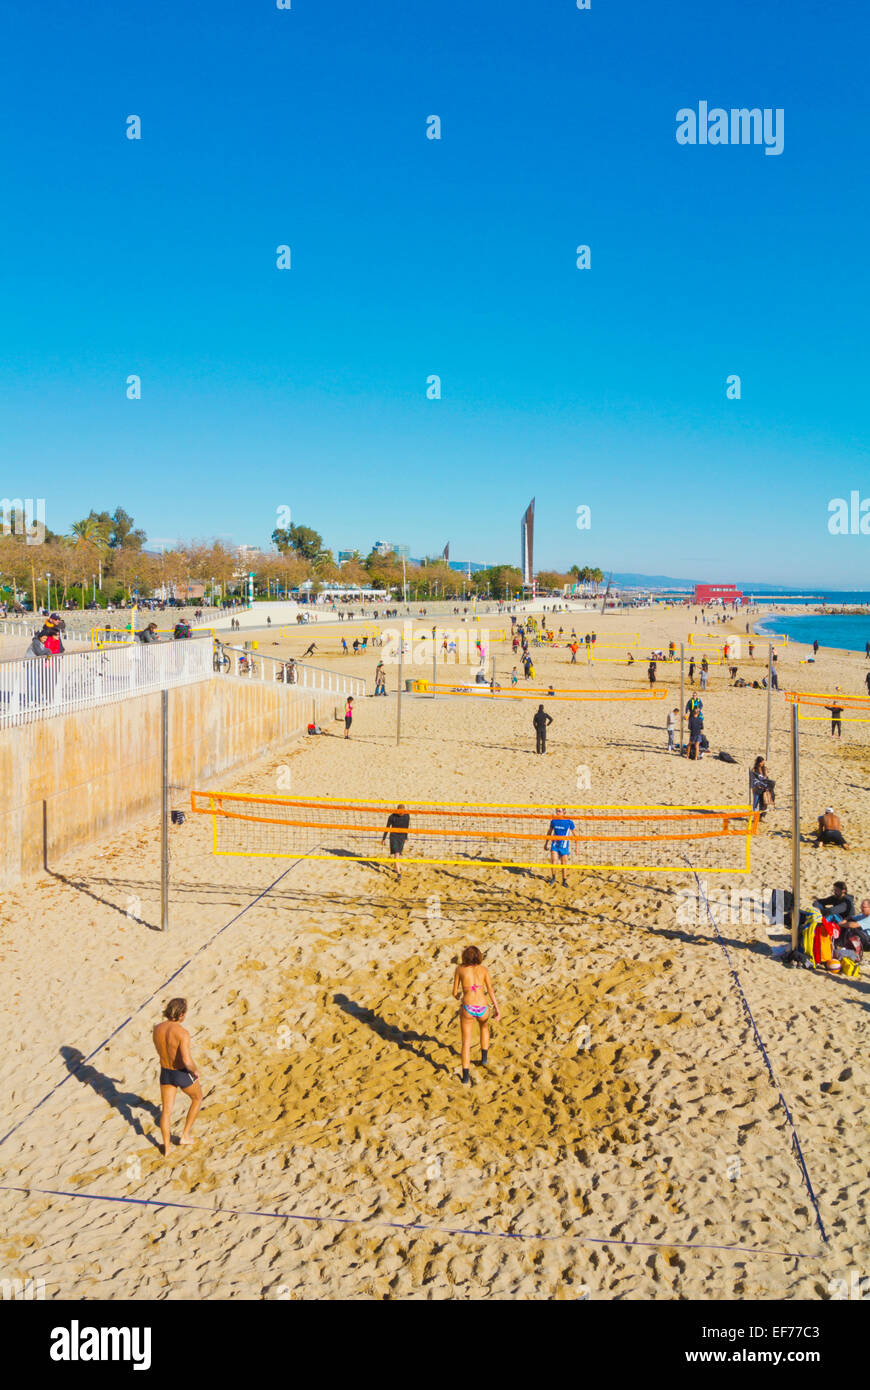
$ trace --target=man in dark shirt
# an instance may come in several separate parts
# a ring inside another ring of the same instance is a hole
[[[826,917],[837,917],[843,920],[851,920],[855,915],[853,898],[847,891],[845,882],[838,881],[833,884],[833,893],[826,898],[815,900],[814,905],[820,909]]]
[[[400,857],[403,853],[410,821],[410,817],[404,804],[399,804],[396,811],[389,815],[386,823],[387,827],[382,837],[382,845],[389,835],[389,852],[394,861],[397,878],[401,878]]]
[[[830,706],[824,707],[829,710],[831,714],[831,737],[842,737],[841,719],[843,710],[843,707],[835,703]]]
[[[689,750],[688,755],[690,759],[701,759],[700,741],[703,731],[703,717],[698,706],[693,708],[689,716],[688,728],[689,736]]]
[[[537,711],[533,717],[533,725],[535,729],[536,737],[536,754],[544,754],[546,751],[547,726],[553,722],[551,717],[545,712],[542,704],[540,704]]]

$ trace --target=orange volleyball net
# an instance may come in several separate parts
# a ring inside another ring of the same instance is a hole
[[[560,807],[415,801],[400,807],[395,801],[324,798],[287,798],[238,793],[191,791],[191,811],[212,818],[213,852],[219,855],[386,863],[398,845],[404,863],[436,865],[533,868],[549,865],[552,844],[567,845],[567,867],[584,869],[662,872],[749,873],[752,837],[758,828],[758,814],[746,805],[698,806],[570,806]],[[403,817],[399,825],[388,823],[394,813]],[[554,816],[561,823],[558,832],[550,829]]]

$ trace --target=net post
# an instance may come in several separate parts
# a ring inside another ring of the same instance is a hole
[[[433,625],[432,631],[433,647],[433,671],[432,680],[433,684],[432,693],[432,698],[436,699],[437,669],[437,626]]]
[[[168,688],[161,691],[161,763],[162,767],[161,786],[161,931],[168,931],[169,923],[169,785],[168,768]]]
[[[404,624],[400,630],[397,702],[396,735],[396,745],[399,746],[401,738],[401,709],[403,674]]]
[[[684,666],[685,644],[681,642],[680,647],[680,748],[679,750],[681,758],[684,754]]]
[[[798,720],[799,708],[796,701],[792,707],[792,775],[793,797],[792,820],[792,893],[793,897],[791,938],[793,951],[798,948],[800,906],[800,807],[799,784],[799,727]]]
[[[768,660],[767,697],[766,722],[765,757],[765,763],[769,761],[770,750],[771,712],[772,686],[772,643],[769,643]]]

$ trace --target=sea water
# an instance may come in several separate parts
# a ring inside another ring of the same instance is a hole
[[[821,647],[842,649],[864,653],[866,644],[870,641],[870,615],[792,615],[774,614],[755,626],[755,630],[759,635],[776,636],[788,636],[791,641],[808,644],[818,641]]]

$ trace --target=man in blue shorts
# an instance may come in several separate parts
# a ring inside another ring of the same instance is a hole
[[[575,823],[566,817],[565,807],[556,807],[554,816],[550,821],[544,848],[549,852],[552,868],[550,883],[556,885],[556,864],[561,864],[562,884],[567,887],[566,868],[570,851],[570,835],[575,829]]]

